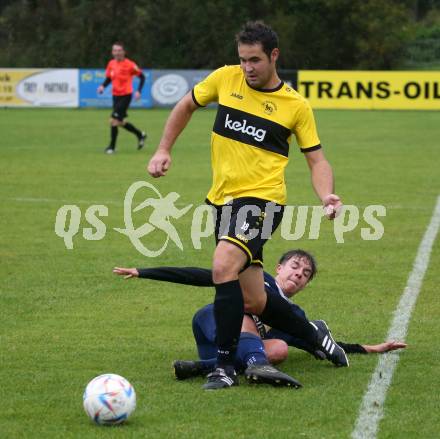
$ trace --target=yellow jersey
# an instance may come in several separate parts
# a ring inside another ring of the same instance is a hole
[[[249,86],[239,65],[218,68],[195,86],[192,92],[194,102],[199,106],[205,106],[212,102],[218,102],[218,109],[211,137],[211,150],[213,181],[212,186],[207,196],[209,202],[216,205],[222,205],[233,199],[243,197],[254,197],[280,204],[286,204],[286,192],[284,171],[288,162],[289,146],[293,133],[302,152],[308,152],[321,148],[317,132],[312,110],[307,100],[292,88],[283,82],[277,87],[271,90],[255,89]]]

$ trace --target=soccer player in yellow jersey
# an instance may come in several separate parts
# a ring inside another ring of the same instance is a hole
[[[289,146],[293,134],[310,168],[312,183],[329,219],[333,219],[342,204],[340,198],[334,194],[334,183],[332,170],[323,153],[311,108],[307,100],[280,79],[276,70],[276,63],[279,56],[278,37],[272,29],[262,22],[248,22],[236,36],[240,65],[220,67],[202,81],[175,106],[168,119],[159,145],[148,166],[148,172],[154,177],[164,176],[171,165],[171,150],[177,138],[186,126],[195,110],[212,102],[219,104],[211,138],[211,147],[213,182],[206,201],[213,206],[216,216],[216,248],[214,253],[212,273],[216,291],[214,303],[218,351],[216,370],[210,374],[204,388],[210,390],[230,387],[239,383],[233,367],[244,311],[259,315],[265,323],[289,333],[301,333],[304,338],[322,350],[334,364],[348,367],[348,361],[343,349],[334,342],[329,331],[305,321],[295,321],[288,303],[281,295],[266,296],[264,287],[262,247],[281,221],[286,198],[284,170],[288,162]]]

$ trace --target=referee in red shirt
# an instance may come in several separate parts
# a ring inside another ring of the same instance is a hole
[[[126,121],[127,113],[133,94],[133,89],[132,78],[139,75],[140,81],[138,89],[134,94],[134,99],[137,100],[141,97],[141,93],[145,80],[145,76],[137,64],[125,56],[125,49],[123,43],[119,42],[115,42],[112,47],[112,53],[113,59],[108,63],[105,74],[106,78],[104,82],[99,86],[97,90],[99,94],[103,93],[106,86],[112,83],[113,109],[110,120],[111,128],[111,140],[109,146],[104,150],[108,154],[113,154],[115,150],[118,133],[118,127],[121,126],[138,137],[138,150],[143,148],[146,138],[146,133],[138,129],[132,124]]]

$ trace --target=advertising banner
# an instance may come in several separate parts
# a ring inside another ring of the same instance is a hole
[[[112,101],[111,84],[107,86],[103,94],[99,95],[97,91],[98,86],[105,80],[105,69],[81,69],[79,72],[79,107],[95,107],[108,108],[112,107]],[[141,97],[138,101],[132,100],[130,108],[148,108],[152,107],[151,90],[151,79],[152,75],[150,70],[143,70],[146,80],[142,92]],[[135,77],[133,80],[133,90],[136,91],[139,83],[139,78]]]
[[[320,109],[411,109],[436,110],[440,109],[440,72],[432,71],[303,71],[298,71],[298,92],[309,100],[313,108]]]
[[[33,106],[58,107],[78,107],[78,69],[8,69],[0,68],[0,106],[28,107]]]
[[[436,71],[311,71],[307,70],[295,71],[281,70],[279,76],[307,98],[314,109],[367,109],[414,110],[440,110],[440,72]],[[37,69],[33,68],[17,69],[0,68],[0,106],[23,107],[81,107],[108,108],[112,107],[111,84],[102,95],[97,95],[97,88],[105,80],[104,69]],[[143,70],[146,80],[140,101],[132,101],[130,108],[172,107],[189,91],[209,74],[212,70]],[[135,77],[133,81],[134,90],[137,89],[139,79]]]
[[[193,86],[210,74],[212,70],[152,70],[152,84],[151,93],[154,106],[167,107],[172,106],[178,102],[185,94],[193,88]]]

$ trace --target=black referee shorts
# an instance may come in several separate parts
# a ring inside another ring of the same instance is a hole
[[[251,197],[243,197],[232,200],[232,202],[222,206],[214,205],[207,200],[207,203],[213,206],[215,223],[215,232],[216,244],[221,240],[229,241],[244,251],[248,258],[246,267],[252,264],[263,266],[263,247],[266,242],[270,238],[281,222],[284,210],[284,206],[262,199]]]
[[[117,96],[113,95],[113,110],[111,116],[113,118],[118,120],[122,122],[127,116],[127,111],[131,102],[132,96],[130,93],[129,95]]]

